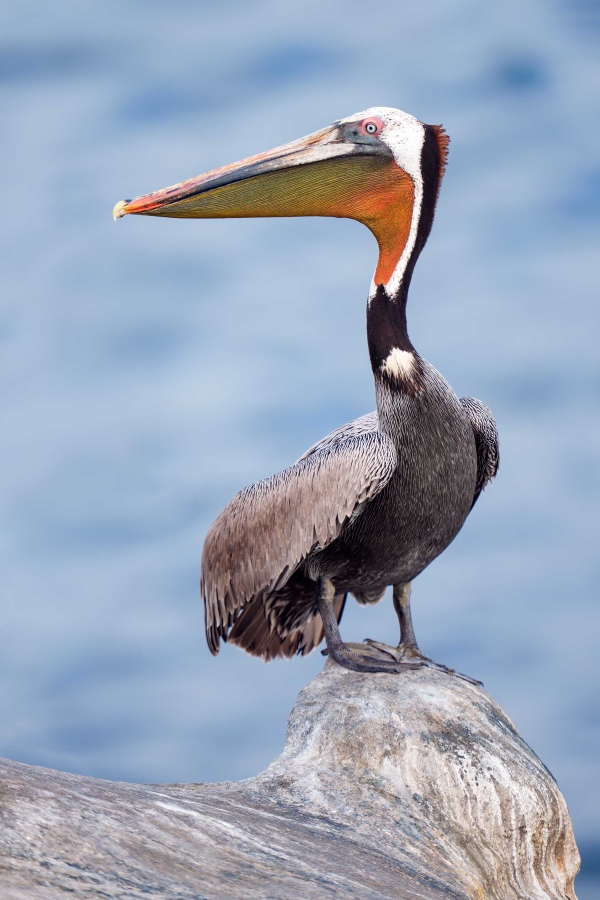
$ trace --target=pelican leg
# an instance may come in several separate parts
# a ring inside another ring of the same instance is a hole
[[[377,660],[367,654],[363,654],[344,643],[341,637],[333,605],[333,599],[335,595],[335,587],[329,579],[320,578],[317,585],[317,606],[322,619],[327,648],[323,653],[328,655],[344,668],[360,672],[391,672],[398,673],[408,668],[412,669],[419,668],[425,664],[421,659]]]
[[[394,608],[398,617],[400,632],[400,638],[399,649],[403,648],[405,653],[409,655],[413,654],[422,656],[422,655],[417,643],[412,622],[410,603],[411,589],[411,583],[394,585],[393,590],[393,600]]]
[[[400,641],[397,647],[393,647],[384,643],[367,638],[364,642],[375,649],[397,661],[401,659],[412,658],[417,658],[430,662],[428,658],[423,655],[419,649],[413,629],[410,605],[411,583],[393,585],[393,598],[394,608],[398,617],[400,629]]]
[[[481,681],[475,680],[448,667],[437,663],[424,655],[418,646],[413,627],[410,605],[411,583],[393,585],[393,598],[394,608],[398,617],[400,629],[400,642],[397,648],[393,648],[388,645],[369,639],[365,641],[368,645],[398,661],[419,660],[426,666],[457,677],[476,685],[482,685]]]

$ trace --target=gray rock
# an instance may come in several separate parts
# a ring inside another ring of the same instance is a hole
[[[48,900],[69,894],[76,898],[261,898],[352,898],[520,900],[524,898],[576,898],[572,884],[580,863],[566,804],[552,776],[518,734],[507,716],[480,688],[427,668],[398,675],[350,673],[328,660],[324,672],[302,691],[291,715],[285,751],[259,776],[237,783],[146,786],[108,782],[10,762],[0,764],[0,883],[2,900]]]

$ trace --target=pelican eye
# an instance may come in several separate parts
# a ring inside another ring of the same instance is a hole
[[[369,134],[374,134],[378,131],[378,127],[376,123],[374,122],[367,122],[364,127],[365,127],[365,131]]]

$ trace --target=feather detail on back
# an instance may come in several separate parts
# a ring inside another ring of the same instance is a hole
[[[354,419],[350,422],[343,425],[333,431],[310,447],[299,459],[299,461],[304,459],[323,449],[334,446],[347,439],[365,434],[375,433],[379,431],[379,423],[377,410]]]
[[[254,600],[264,603],[270,595],[283,589],[311,550],[325,547],[336,538],[360,505],[376,496],[387,484],[397,465],[396,449],[391,440],[383,433],[367,431],[315,450],[281,473],[245,488],[229,503],[210,528],[203,548],[201,590],[204,601],[207,641],[213,654],[218,653],[220,639],[225,638],[243,610]],[[264,652],[273,652],[269,645]],[[236,632],[241,637],[241,627]]]

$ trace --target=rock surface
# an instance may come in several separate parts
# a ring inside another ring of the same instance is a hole
[[[500,708],[479,687],[426,668],[397,675],[350,673],[328,660],[324,671],[302,691],[290,718],[285,751],[259,776],[237,783],[148,786],[108,782],[10,762],[0,764],[0,894],[4,900],[48,900],[69,895],[76,898],[136,898],[161,897],[203,900],[290,898],[343,898],[411,900],[523,900],[527,898],[574,899],[573,881],[580,865],[566,804],[552,776],[521,738]]]

